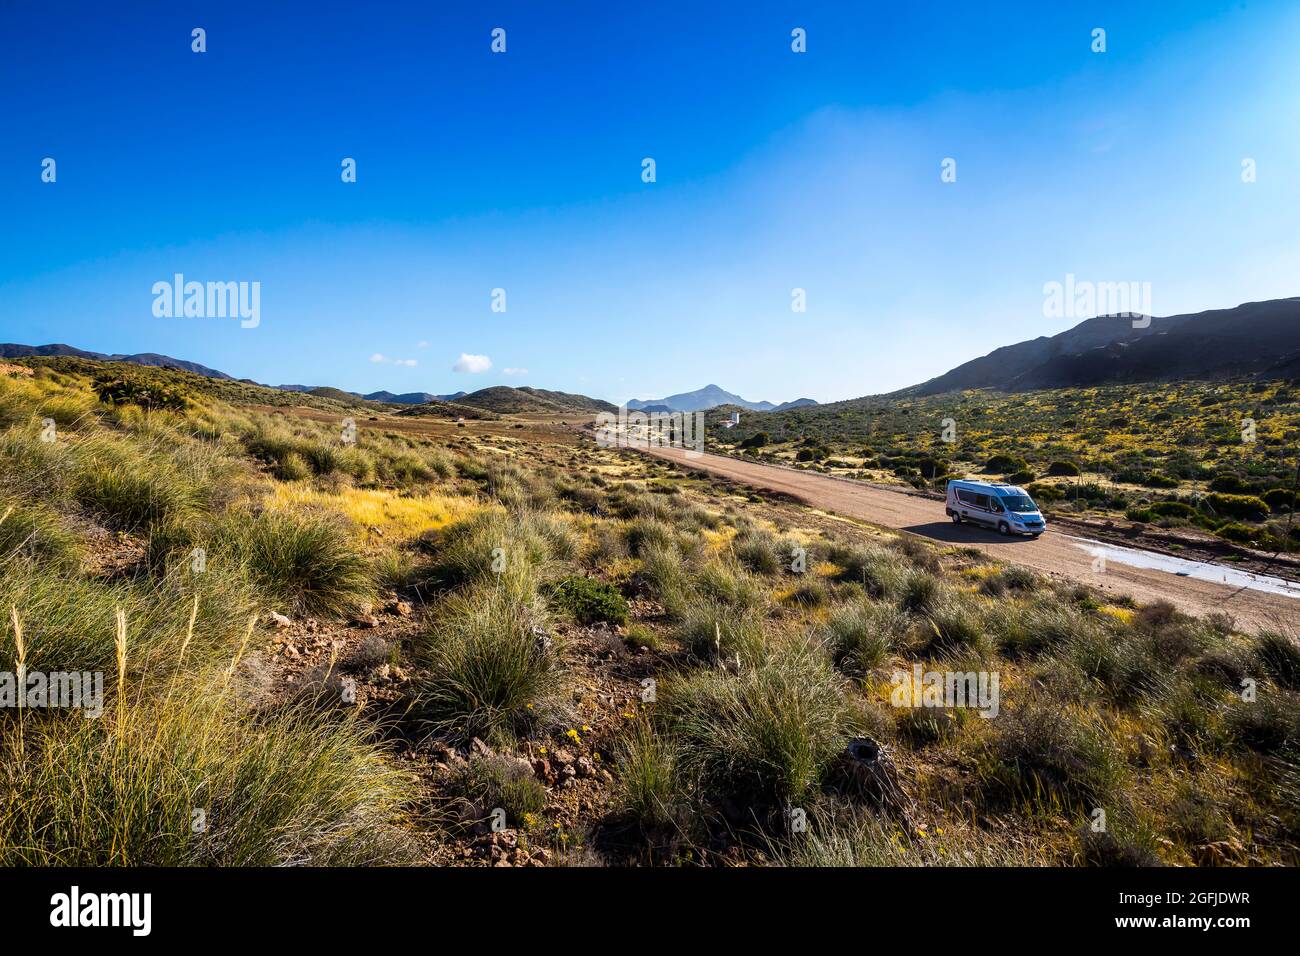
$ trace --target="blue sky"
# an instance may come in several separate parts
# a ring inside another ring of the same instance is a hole
[[[1081,318],[1044,318],[1043,284],[1065,279],[1150,282],[1156,315],[1300,293],[1300,9],[1288,2],[901,4],[868,3],[612,4],[140,2],[124,5],[6,0],[0,21],[0,340],[118,352],[159,351],[264,382],[440,392],[512,383],[582,392],[613,400],[662,396],[715,382],[752,400],[841,399],[912,385],[997,346],[1066,329]],[[191,280],[261,282],[261,324],[246,330],[230,319],[154,317],[152,285],[179,272]],[[462,354],[490,358],[486,372],[452,371]],[[342,158],[356,158],[357,183],[340,181]],[[207,53],[191,52],[192,28],[207,30]],[[791,52],[790,31],[807,30],[807,53]],[[490,52],[492,28],[506,29],[506,53]],[[57,160],[57,182],[40,181],[44,157]],[[791,311],[791,289],[806,289],[807,312]],[[657,182],[641,182],[642,158],[655,158]],[[957,182],[941,182],[941,163],[957,160]],[[1106,29],[1106,53],[1090,50],[1095,27]],[[1256,161],[1257,182],[1241,182],[1244,158]],[[506,290],[506,312],[492,312],[492,289]]]

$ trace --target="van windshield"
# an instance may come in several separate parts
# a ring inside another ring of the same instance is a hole
[[[1029,496],[1023,495],[1008,495],[999,499],[1010,512],[1021,513],[1035,512],[1038,510],[1035,504]]]

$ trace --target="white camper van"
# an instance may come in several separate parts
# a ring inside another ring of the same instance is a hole
[[[1045,521],[1037,505],[1022,488],[1004,483],[973,480],[950,480],[947,485],[946,513],[956,523],[969,522],[993,528],[1005,535],[1016,533],[1038,536],[1046,529]]]

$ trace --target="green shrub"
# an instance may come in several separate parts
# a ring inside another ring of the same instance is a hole
[[[766,590],[763,584],[734,563],[721,559],[713,559],[700,566],[695,574],[693,584],[697,594],[707,600],[737,609],[759,609],[765,604]]]
[[[569,576],[551,584],[548,589],[549,597],[555,606],[570,613],[579,623],[587,625],[598,623],[621,625],[627,621],[629,609],[627,602],[617,589],[606,583],[594,579],[577,576]]]
[[[1177,501],[1163,501],[1154,503],[1147,509],[1153,517],[1193,519],[1198,513],[1192,506],[1186,503]]]
[[[872,598],[891,598],[901,590],[906,580],[905,565],[896,554],[883,548],[866,546],[847,546],[836,544],[830,548],[828,556],[830,561],[841,569],[837,575],[838,580],[860,583]]]
[[[309,478],[313,473],[312,469],[304,458],[296,452],[287,452],[275,469],[276,477],[283,481],[294,481]]]
[[[1151,638],[1128,632],[1109,631],[1098,628],[1089,628],[1078,631],[1062,648],[1063,655],[1091,685],[1100,688],[1116,705],[1129,707],[1151,697],[1158,696],[1168,688],[1171,678],[1171,670],[1154,651]]]
[[[518,567],[496,582],[481,584],[467,592],[451,595],[416,650],[427,671],[417,691],[416,705],[436,731],[457,740],[475,736],[503,741],[536,721],[557,693],[560,677],[557,649],[552,645],[543,610],[537,602],[530,572]]]
[[[148,410],[159,409],[182,410],[187,406],[187,395],[180,387],[156,380],[146,381],[139,378],[109,375],[105,375],[94,379],[93,388],[100,400],[108,405],[132,404]]]
[[[931,832],[911,833],[905,828],[873,813],[859,810],[836,819],[828,814],[816,814],[805,833],[797,834],[772,846],[769,853],[774,865],[804,868],[913,867],[951,866],[978,867],[1020,867],[1042,865],[1043,857],[1030,840],[1008,838],[1007,833],[990,834],[977,829],[956,830],[950,826]]]
[[[661,695],[667,726],[679,745],[679,765],[697,793],[750,806],[776,806],[801,799],[813,789],[854,730],[854,717],[843,682],[819,647],[811,644],[791,643],[774,648],[761,663],[732,674],[716,669],[702,669],[664,683]]]
[[[1025,489],[1035,501],[1042,503],[1050,503],[1060,501],[1065,497],[1064,493],[1058,486],[1041,482],[1034,482]]]
[[[1273,488],[1264,493],[1263,499],[1274,512],[1281,512],[1285,509],[1295,509],[1297,495],[1294,490],[1282,488]]]
[[[1279,684],[1289,689],[1300,691],[1300,644],[1293,637],[1275,632],[1264,632],[1259,635],[1255,642],[1254,655],[1260,666]]]
[[[1175,488],[1179,485],[1179,481],[1175,478],[1156,471],[1149,473],[1139,482],[1146,487],[1165,489]]]
[[[922,654],[958,654],[971,650],[981,657],[986,656],[991,648],[977,608],[973,600],[967,596],[956,592],[947,591],[927,603],[922,612],[924,620],[918,627],[922,637]]]
[[[137,531],[159,522],[193,511],[200,501],[199,491],[194,482],[187,479],[168,463],[153,456],[130,456],[117,448],[102,442],[85,446],[78,457],[74,481],[74,492],[79,502],[116,530]]]
[[[209,549],[241,559],[263,598],[277,611],[335,615],[346,613],[374,594],[373,568],[339,523],[324,517],[279,511],[267,511],[254,515],[243,512],[232,513],[223,522]]]
[[[433,573],[444,583],[453,586],[490,581],[503,572],[518,566],[533,570],[541,568],[551,559],[557,538],[541,517],[529,514],[512,514],[498,508],[483,511],[449,526],[432,539],[436,555]]]
[[[684,608],[674,634],[692,657],[702,660],[730,660],[738,656],[742,661],[751,662],[761,659],[766,645],[763,615],[755,608],[737,608],[714,600],[695,599]]]
[[[1225,720],[1229,737],[1233,742],[1247,747],[1259,753],[1270,755],[1277,754],[1294,756],[1300,745],[1300,699],[1282,692],[1279,693],[1262,693],[1250,703],[1233,696]]]
[[[1228,522],[1215,529],[1215,535],[1228,540],[1243,544],[1248,544],[1256,540],[1260,535],[1261,530],[1238,522]]]
[[[913,567],[934,573],[940,572],[941,568],[934,549],[930,544],[913,535],[903,534],[891,539],[888,544],[888,548],[892,551],[904,555]]]
[[[923,570],[912,570],[905,573],[899,596],[899,607],[905,611],[916,612],[927,612],[939,597],[941,590],[940,580],[933,574]]]
[[[644,547],[641,554],[642,566],[640,578],[650,593],[662,603],[670,617],[678,618],[682,616],[689,602],[691,583],[683,564],[683,557],[678,549],[671,544],[663,545],[655,544]]]
[[[1235,494],[1243,494],[1250,490],[1249,486],[1238,474],[1228,473],[1223,473],[1215,476],[1210,482],[1208,486],[1211,491]]]
[[[732,543],[733,552],[741,565],[751,572],[771,576],[780,573],[783,569],[782,555],[778,540],[768,532],[751,530],[737,536]]]
[[[530,817],[534,817],[544,810],[546,802],[546,787],[535,776],[530,765],[521,758],[511,758],[497,754],[487,755],[475,753],[468,759],[452,766],[450,788],[470,803],[473,816],[479,821],[487,819],[493,810],[499,808],[506,811],[507,820],[512,826],[524,828]]]
[[[660,640],[654,631],[642,624],[633,622],[627,625],[624,634],[624,640],[631,647],[639,649],[644,648],[651,650],[658,650],[661,644]]]
[[[429,569],[424,566],[417,555],[406,549],[400,548],[382,552],[375,560],[375,582],[381,588],[398,591],[404,591],[417,587],[427,579]]]
[[[1270,507],[1261,499],[1254,496],[1213,493],[1205,497],[1206,505],[1218,516],[1251,521],[1262,521],[1270,514]]]
[[[1057,460],[1050,463],[1047,470],[1047,475],[1054,477],[1076,477],[1080,475],[1080,470],[1078,465],[1072,461],[1064,460]]]
[[[615,778],[617,783],[614,799],[615,811],[633,818],[646,832],[678,827],[684,816],[687,798],[678,775],[678,757],[673,739],[655,731],[649,723],[639,722],[620,741],[615,754]]]
[[[115,611],[124,611],[129,641],[128,669],[166,678],[178,668],[228,661],[245,636],[255,606],[241,565],[217,554],[209,556],[204,574],[171,573],[164,579],[142,576],[109,581],[71,573],[51,573],[47,567],[18,556],[0,564],[0,593],[4,594],[5,620],[0,625],[0,670],[14,670],[15,652],[7,612],[10,605],[18,611],[25,635],[28,669],[47,671],[100,670],[112,675],[115,671]],[[192,611],[196,615],[192,632],[188,624]],[[178,652],[186,646],[185,658]]]
[[[1093,714],[1060,706],[1059,702],[1036,698],[1019,707],[1005,708],[994,723],[992,739],[981,745],[977,772],[991,801],[1022,801],[1051,809],[1053,799],[1063,806],[1088,809],[1109,804],[1122,776],[1122,759]]]
[[[1036,574],[1028,569],[1020,566],[1010,566],[982,579],[980,586],[982,592],[991,596],[999,596],[1007,592],[1028,592],[1037,590],[1042,585]]]
[[[17,554],[27,556],[54,570],[75,570],[80,564],[82,549],[77,536],[70,531],[57,513],[45,506],[18,502],[9,503],[0,497],[0,565]]]
[[[1015,659],[1036,655],[1081,640],[1086,641],[1100,634],[1100,628],[1096,621],[1078,608],[1053,598],[1043,598],[1024,607],[999,603],[990,612],[988,622],[1000,650],[1010,658]]]
[[[1015,471],[1026,469],[1029,465],[1024,458],[1005,454],[996,454],[987,460],[985,467],[985,472],[992,473],[1005,474]]]
[[[625,528],[625,538],[632,555],[636,557],[643,557],[645,551],[653,547],[662,548],[672,545],[674,538],[673,529],[664,520],[652,518],[637,518],[630,522]]]
[[[832,612],[820,632],[831,652],[835,665],[848,676],[862,678],[886,662],[896,643],[905,636],[910,623],[906,614],[884,603],[862,602],[837,608]]]
[[[403,829],[402,808],[414,795],[413,780],[390,763],[370,739],[371,730],[356,719],[321,722],[318,715],[290,709],[254,717],[236,706],[220,688],[185,686],[164,698],[136,697],[119,713],[111,700],[102,719],[88,720],[76,713],[27,723],[22,736],[8,735],[0,743],[0,866],[206,866],[361,865],[414,862],[410,834]],[[191,827],[196,809],[205,810],[206,831],[197,835]]]
[[[329,441],[302,441],[297,444],[295,452],[306,460],[315,474],[325,476],[337,471],[343,471],[345,462],[344,448]]]

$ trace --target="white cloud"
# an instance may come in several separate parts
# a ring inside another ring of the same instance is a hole
[[[452,366],[453,372],[476,374],[485,372],[493,367],[489,356],[462,353],[460,357]]]
[[[402,366],[415,367],[419,363],[414,359],[398,359],[394,360],[394,364]]]
[[[418,344],[417,348],[424,349],[429,347],[429,342],[426,340],[421,340]]]
[[[385,361],[385,357],[380,353],[375,353],[370,356],[370,361],[374,363],[381,363]]]
[[[508,367],[503,370],[503,374],[509,376],[514,376],[527,375],[529,370],[526,368]]]

